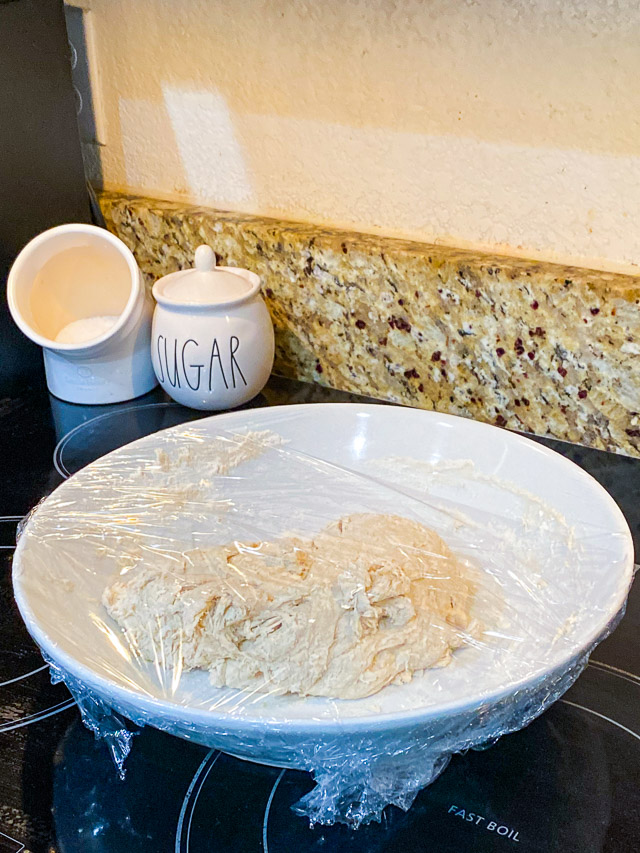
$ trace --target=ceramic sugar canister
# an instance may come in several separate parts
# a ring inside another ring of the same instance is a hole
[[[274,356],[274,331],[268,311],[260,292],[260,279],[256,274],[244,269],[228,267],[217,267],[213,250],[204,244],[195,252],[195,268],[172,273],[158,280],[152,289],[157,303],[153,320],[151,351],[153,365],[158,381],[171,397],[185,406],[205,410],[218,410],[236,407],[254,397],[265,385],[271,372]]]

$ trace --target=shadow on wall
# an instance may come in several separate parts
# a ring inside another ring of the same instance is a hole
[[[640,255],[640,236],[632,236],[630,222],[640,216],[640,98],[636,81],[640,78],[640,6],[626,1],[607,11],[592,0],[468,0],[367,0],[312,2],[305,0],[162,0],[92,0],[107,137],[102,159],[106,184],[171,196],[180,196],[238,210],[334,223],[423,239],[450,238],[458,243],[501,245],[631,260]]]

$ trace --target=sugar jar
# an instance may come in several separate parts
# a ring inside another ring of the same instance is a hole
[[[218,410],[236,407],[254,397],[265,385],[271,372],[274,356],[274,334],[271,319],[260,292],[260,277],[246,269],[216,266],[215,253],[208,245],[200,245],[195,252],[195,268],[172,273],[159,279],[152,288],[157,303],[153,320],[151,350],[153,366],[158,380],[167,393],[176,401],[188,407],[204,410]]]

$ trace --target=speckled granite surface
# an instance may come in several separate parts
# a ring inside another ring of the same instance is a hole
[[[483,254],[351,233],[116,194],[102,194],[101,203],[108,226],[131,247],[149,280],[192,264],[194,250],[202,241],[214,247],[220,263],[246,267],[259,274],[276,329],[276,371],[284,375],[403,404],[463,415],[517,429],[640,456],[640,278]]]

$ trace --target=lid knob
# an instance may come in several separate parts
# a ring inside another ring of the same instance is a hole
[[[216,257],[215,253],[211,247],[205,244],[198,246],[195,252],[195,269],[202,272],[206,272],[214,270],[216,266]]]

